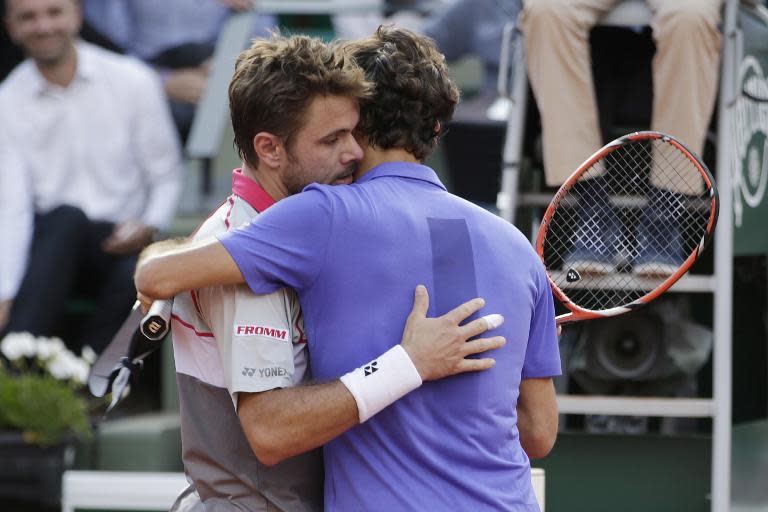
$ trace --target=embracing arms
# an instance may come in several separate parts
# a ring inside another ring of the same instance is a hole
[[[356,400],[345,383],[338,379],[329,383],[278,389],[257,393],[239,393],[238,412],[246,436],[255,454],[264,464],[275,464],[287,458],[318,447],[365,420]],[[480,353],[503,346],[505,339],[499,336],[465,341],[501,324],[498,314],[480,318],[463,326],[458,324],[485,305],[483,299],[475,299],[438,318],[427,318],[428,296],[425,288],[420,286],[416,289],[413,309],[408,319],[400,346],[404,349],[422,381],[433,380],[469,371],[481,371],[493,367],[495,361],[491,358],[469,359],[465,356]],[[358,394],[368,406],[374,404],[373,414],[400,396],[389,396],[389,402],[382,402],[374,389],[374,396],[370,401]],[[381,364],[377,377],[390,369]],[[362,388],[363,395],[372,391]],[[386,377],[376,385],[386,383]],[[397,382],[388,382],[396,387]],[[381,361],[387,356],[376,358]]]

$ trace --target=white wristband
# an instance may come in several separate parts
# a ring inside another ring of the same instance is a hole
[[[409,392],[421,386],[422,380],[410,357],[401,345],[397,345],[369,363],[342,376],[340,380],[348,389],[353,396],[357,404],[360,423],[362,423]]]

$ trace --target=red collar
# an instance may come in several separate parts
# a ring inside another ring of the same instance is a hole
[[[241,168],[233,170],[232,177],[232,192],[236,195],[244,200],[258,212],[263,212],[276,202],[256,181],[243,174]]]

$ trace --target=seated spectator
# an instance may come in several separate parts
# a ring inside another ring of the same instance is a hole
[[[525,36],[529,78],[541,115],[546,185],[559,186],[590,155],[602,146],[590,59],[589,32],[602,16],[617,4],[618,0],[524,0],[520,23]],[[656,49],[652,64],[654,94],[651,129],[669,133],[684,142],[696,153],[701,153],[715,102],[718,78],[720,39],[719,30],[721,0],[646,0],[654,15],[652,26]],[[650,207],[646,209],[637,237],[641,246],[633,268],[643,273],[646,268],[671,270],[679,266],[679,261],[655,261],[658,251],[655,245],[675,244],[674,233],[650,237],[644,231],[658,215],[653,211],[654,203],[677,200],[669,194],[697,194],[690,184],[678,183],[672,190],[655,182],[653,168],[651,174]],[[568,266],[587,273],[605,273],[614,268],[616,231],[615,213],[608,211],[584,213],[593,217],[602,236],[601,251],[575,244],[573,252],[566,260]],[[652,238],[655,244],[642,244],[643,240]]]
[[[424,34],[434,39],[441,51],[449,61],[456,60],[469,55],[477,57],[483,63],[484,73],[481,95],[496,94],[503,30],[506,24],[517,19],[520,8],[520,0],[458,0],[437,11],[426,20],[423,29]]]
[[[23,51],[11,41],[4,24],[0,24],[0,82],[2,82],[6,77],[17,65],[23,61],[24,57]],[[84,40],[98,45],[113,51],[120,53],[122,51],[113,44],[110,40],[98,33],[90,27],[88,23],[83,23],[80,34],[80,37]],[[5,19],[5,3],[0,1],[0,19]]]
[[[453,61],[469,56],[477,58],[483,66],[483,76],[478,94],[463,98],[445,135],[446,164],[453,192],[494,212],[498,191],[508,103],[498,101],[497,85],[504,26],[509,22],[514,22],[520,10],[520,0],[457,0],[434,11],[426,20],[422,29],[424,33],[434,39],[449,61]]]
[[[137,253],[150,241],[155,230],[166,227],[173,216],[180,190],[181,167],[180,150],[159,80],[142,62],[118,55],[77,40],[81,19],[77,0],[7,0],[5,20],[12,40],[23,48],[27,57],[0,86],[0,227],[4,242],[0,246],[0,331],[27,331],[37,335],[58,335],[68,301],[77,294],[88,294],[96,298],[96,309],[78,329],[79,337],[67,340],[71,347],[87,344],[98,350],[106,345],[121,324],[135,298],[132,277]]]
[[[173,117],[181,138],[184,142],[189,134],[196,107],[204,91],[209,71],[210,62],[220,30],[228,17],[234,12],[250,9],[253,3],[249,0],[83,0],[84,17],[99,32],[108,37],[127,54],[138,57],[155,68],[162,79]],[[275,19],[270,16],[259,16],[254,27],[254,34],[264,35],[268,29],[275,26]]]

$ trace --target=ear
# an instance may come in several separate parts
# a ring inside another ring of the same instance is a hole
[[[286,154],[284,145],[281,138],[269,132],[260,132],[253,137],[253,148],[260,162],[271,168],[278,168],[283,164]]]

